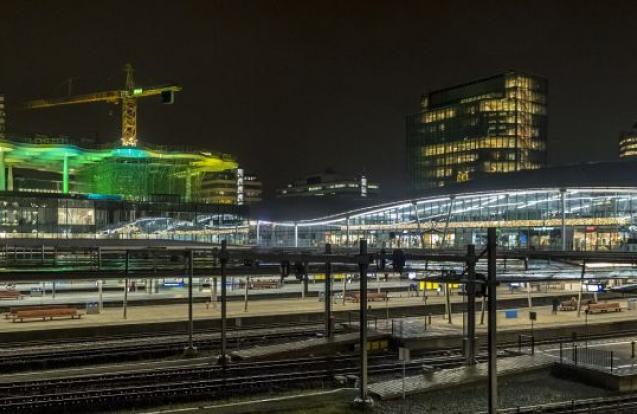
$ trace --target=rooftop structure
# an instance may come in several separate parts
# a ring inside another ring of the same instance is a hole
[[[276,195],[281,198],[302,197],[356,198],[361,198],[374,197],[378,195],[379,187],[376,183],[370,183],[365,175],[354,177],[345,176],[328,169],[325,172],[308,176],[290,183],[285,187],[276,190]]]
[[[155,196],[170,196],[183,201],[199,199],[201,184],[201,178],[205,173],[216,172],[237,168],[237,163],[230,156],[199,151],[179,151],[167,148],[137,147],[83,148],[70,144],[37,144],[15,140],[3,139],[0,143],[0,191],[36,191],[91,194],[116,196],[129,200],[147,200]],[[54,176],[52,180],[61,182],[61,189],[50,183],[37,188],[14,188],[13,169],[21,171],[23,176]]]
[[[507,72],[495,76],[428,93],[421,98],[421,111],[407,118],[407,143],[408,171],[412,188],[417,192],[458,182],[470,181],[482,174],[505,173],[522,170],[539,168],[546,165],[547,117],[547,80],[518,72]]]

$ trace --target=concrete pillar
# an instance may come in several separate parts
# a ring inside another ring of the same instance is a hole
[[[248,276],[246,276],[245,284],[244,299],[244,312],[247,312],[248,310],[248,301],[250,277]]]
[[[98,308],[100,314],[103,310],[103,280],[99,280],[97,281],[98,289]]]
[[[216,276],[212,278],[211,283],[211,302],[213,306],[213,310],[214,308],[216,311],[217,305],[217,296],[218,298],[217,289],[217,284],[218,280]]]
[[[123,310],[123,318],[127,320],[127,311],[128,293],[128,289],[129,281],[128,277],[129,265],[129,251],[126,251],[125,266],[125,273],[126,277],[125,278],[124,289]]]
[[[63,160],[63,169],[62,173],[63,181],[63,193],[66,194],[69,192],[69,172],[68,159],[68,155],[65,154]]]
[[[560,189],[560,204],[561,226],[561,248],[564,252],[567,246],[566,239],[566,228],[565,221],[566,199],[566,189]]]
[[[5,159],[5,152],[1,150],[0,151],[0,191],[6,191],[7,188],[6,183],[6,173],[5,168],[6,170]]]
[[[578,294],[577,309],[577,317],[580,317],[581,313],[581,301],[584,282],[584,278],[586,270],[586,261],[584,260],[582,264],[581,276],[580,281],[580,286]]]
[[[185,183],[185,197],[186,201],[191,201],[192,197],[192,176],[190,172],[191,171],[188,171],[186,176]]]
[[[7,167],[7,191],[13,191],[14,189],[13,170],[12,164]]]

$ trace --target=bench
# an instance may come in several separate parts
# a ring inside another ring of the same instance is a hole
[[[560,305],[560,311],[573,311],[577,310],[577,299],[573,298],[569,299],[571,300],[561,302]]]
[[[38,305],[24,306],[10,307],[8,312],[5,315],[5,319],[8,319],[14,315],[17,311],[24,310],[31,310],[48,309],[71,308],[75,308],[68,305],[50,304],[52,305]]]
[[[368,292],[367,295],[367,300],[371,302],[376,301],[388,301],[388,299],[387,292]],[[360,292],[355,292],[357,293],[353,293],[351,297],[353,302],[356,303],[360,302]]]
[[[279,284],[276,280],[256,280],[252,282],[252,286],[250,286],[254,289],[274,289],[278,288]]]
[[[587,313],[604,313],[612,311],[613,312],[620,312],[621,308],[619,303],[592,303],[587,306]]]
[[[0,300],[3,299],[18,300],[22,298],[20,291],[14,290],[0,290]]]
[[[32,307],[29,309],[17,309],[11,314],[12,322],[16,322],[17,321],[22,322],[26,319],[41,319],[44,321],[59,317],[69,317],[72,319],[81,318],[82,314],[78,312],[76,308],[70,307],[64,307],[58,306],[56,307],[44,306],[42,307]]]

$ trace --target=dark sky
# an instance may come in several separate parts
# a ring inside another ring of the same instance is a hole
[[[616,158],[617,131],[630,127],[637,118],[637,1],[383,1],[156,1],[2,1],[0,7],[0,92],[7,96],[9,132],[36,131],[94,137],[110,142],[119,136],[119,107],[97,104],[19,113],[11,110],[11,104],[29,98],[65,95],[64,80],[73,77],[74,93],[119,88],[123,83],[122,65],[129,61],[135,66],[138,85],[177,82],[184,86],[174,106],[165,106],[148,97],[139,106],[138,137],[157,144],[191,144],[235,155],[246,169],[260,174],[268,190],[300,176],[330,167],[351,175],[365,170],[370,179],[380,182],[385,195],[400,196],[405,190],[404,115],[417,110],[420,93],[515,68],[549,78],[549,162],[556,164]]]

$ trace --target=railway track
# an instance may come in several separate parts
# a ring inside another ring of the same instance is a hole
[[[173,335],[159,335],[136,338],[125,337],[77,342],[43,342],[14,344],[9,348],[0,349],[0,370],[5,373],[16,372],[27,369],[44,369],[71,366],[78,366],[103,362],[126,361],[168,357],[180,354],[187,344],[187,335]],[[316,336],[322,328],[315,324],[306,325],[286,326],[264,328],[245,330],[228,330],[227,335],[227,346],[229,350],[252,345],[268,343],[268,344]],[[206,351],[220,349],[221,345],[219,332],[196,333],[193,338],[194,344],[199,350]]]
[[[609,397],[566,401],[533,406],[519,407],[503,409],[497,411],[501,414],[597,414],[632,414],[637,412],[637,394]]]
[[[234,395],[299,388],[333,386],[339,378],[350,382],[358,376],[358,355],[340,355],[335,357],[306,358],[269,362],[244,363],[232,364],[225,367],[215,365],[170,369],[161,368],[139,372],[93,375],[49,380],[31,381],[0,384],[0,412],[27,412],[32,413],[85,412],[89,405],[93,411],[98,408],[104,410],[206,399],[225,398]],[[465,361],[461,355],[443,355],[436,353],[428,357],[418,359],[406,365],[406,370],[411,373],[422,370],[423,365],[435,368],[447,368],[460,365]],[[397,361],[394,354],[387,353],[369,356],[369,375],[387,375],[401,373],[403,368],[402,363]]]

